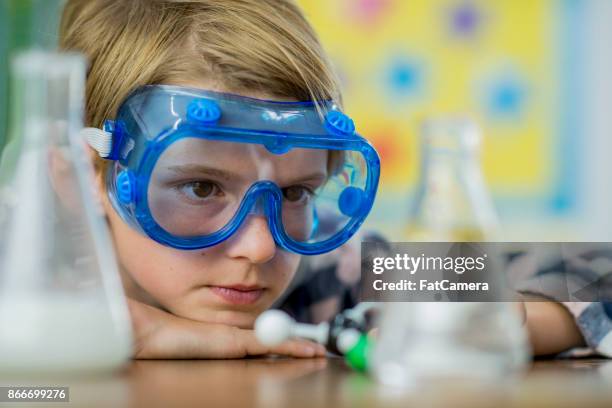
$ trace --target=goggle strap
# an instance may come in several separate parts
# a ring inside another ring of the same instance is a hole
[[[106,158],[110,155],[112,148],[112,133],[105,131],[101,129],[92,127],[84,128],[80,131],[81,137],[85,139],[90,147],[94,149],[98,153],[101,158]]]

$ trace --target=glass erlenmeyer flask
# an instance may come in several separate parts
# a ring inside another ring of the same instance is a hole
[[[393,302],[384,305],[379,323],[380,332],[369,360],[371,371],[379,381],[389,385],[415,387],[437,380],[504,381],[523,371],[529,360],[529,351],[526,334],[513,303],[493,302],[441,302]]]
[[[37,51],[30,51],[17,56],[12,62],[13,97],[11,138],[0,162],[0,373],[59,371],[96,371],[118,367],[129,357],[131,350],[131,334],[129,316],[112,246],[100,205],[95,199],[93,171],[84,145],[78,135],[82,126],[85,74],[85,61],[81,56]]]
[[[459,118],[451,118],[425,121],[422,127],[421,140],[421,174],[408,229],[408,238],[413,241],[485,241],[493,239],[498,230],[497,221],[491,200],[486,189],[480,166],[480,149],[481,137],[478,127],[470,120]]]
[[[521,372],[528,360],[529,354],[526,333],[521,323],[517,308],[512,303],[439,300],[428,302],[392,302],[385,304],[379,324],[380,333],[370,359],[370,365],[375,376],[383,383],[405,386],[418,386],[433,380],[495,380],[511,378],[511,374]],[[421,179],[408,233],[412,242],[452,242],[487,241],[496,238],[497,223],[493,207],[484,184],[479,163],[480,134],[475,124],[463,119],[427,121],[423,128],[423,159]],[[490,269],[491,279],[504,280],[502,266]]]

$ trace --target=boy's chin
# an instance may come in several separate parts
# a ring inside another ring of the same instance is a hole
[[[255,321],[258,316],[262,311],[257,310],[249,311],[225,310],[212,310],[210,311],[206,311],[188,316],[182,316],[187,318],[199,321],[203,323],[220,324],[237,327],[243,329],[252,329]]]
[[[217,323],[238,327],[242,329],[253,329],[255,321],[259,313],[254,311],[250,312],[227,311],[219,312],[219,314]]]

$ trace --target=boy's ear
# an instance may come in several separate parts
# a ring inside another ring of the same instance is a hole
[[[92,194],[95,198],[96,202],[100,207],[104,213],[104,217],[108,217],[108,213],[111,209],[106,192],[104,181],[103,172],[99,171],[95,168],[95,162],[99,159],[99,155],[97,151],[87,144],[85,147],[88,153],[92,168],[94,169],[93,175],[92,186]]]
[[[48,166],[50,182],[55,193],[58,199],[65,209],[73,212],[81,210],[81,206],[86,204],[81,202],[81,198],[78,191],[78,182],[74,173],[76,169],[71,162],[71,158],[66,155],[70,154],[65,150],[57,147],[51,147],[48,152]],[[106,196],[101,172],[94,172],[89,184],[91,188],[91,196],[93,200],[93,205],[99,213],[106,216],[108,208],[104,200]],[[84,146],[93,166],[94,161],[98,154],[95,150],[88,146]]]
[[[55,193],[57,199],[65,209],[73,213],[80,211],[78,188],[74,167],[70,161],[69,154],[66,149],[54,146],[49,148],[47,154],[47,158],[49,181]]]

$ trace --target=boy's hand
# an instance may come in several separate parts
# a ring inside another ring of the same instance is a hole
[[[322,345],[304,340],[291,340],[274,347],[266,347],[257,341],[253,330],[244,329],[220,324],[211,324],[178,317],[154,307],[128,298],[128,304],[132,320],[134,335],[134,358],[141,359],[188,359],[207,358],[212,359],[235,358],[271,354],[276,354],[304,358],[321,357],[325,356],[325,349]]]
[[[526,316],[525,325],[527,329],[534,354],[537,355],[551,355],[559,353],[575,347],[582,347],[586,346],[585,341],[578,327],[574,318],[568,310],[559,302],[543,300],[539,301],[524,302]]]

